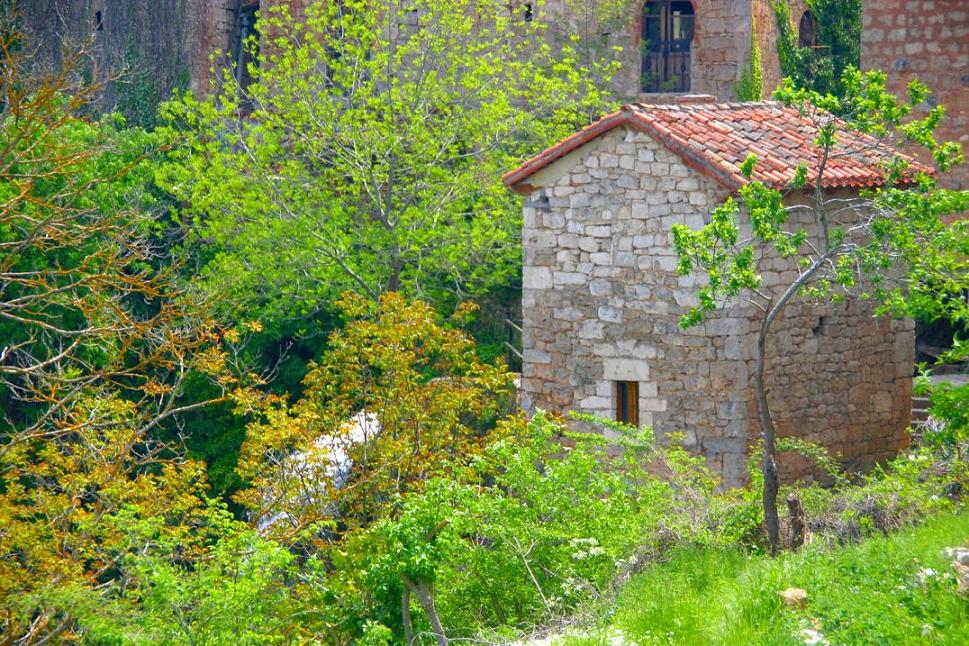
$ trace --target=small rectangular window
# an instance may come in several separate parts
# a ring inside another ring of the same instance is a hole
[[[616,381],[616,421],[622,422],[634,426],[639,426],[639,393],[638,382],[634,381]]]

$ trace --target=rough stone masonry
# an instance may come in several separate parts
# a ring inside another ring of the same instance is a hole
[[[939,139],[960,142],[964,150],[969,150],[969,2],[963,0],[867,0],[863,4],[863,21],[861,51],[861,68],[882,70],[888,74],[888,89],[902,97],[909,82],[914,78],[921,80],[934,92],[919,110],[920,117],[929,106],[945,105],[946,115],[936,134]],[[953,189],[969,189],[969,164],[962,163],[941,178],[944,185]]]
[[[506,183],[524,195],[523,364],[522,393],[525,409],[576,410],[614,418],[618,382],[638,382],[638,422],[653,426],[659,437],[672,432],[684,433],[687,447],[706,456],[711,467],[731,486],[743,482],[749,446],[759,434],[753,379],[759,309],[739,304],[717,312],[699,327],[682,330],[678,319],[695,303],[695,278],[678,276],[670,227],[676,222],[700,228],[713,208],[731,193],[714,170],[697,163],[698,156],[677,154],[658,137],[625,123],[603,126],[610,116],[506,176]],[[772,408],[780,436],[792,435],[827,446],[852,466],[863,468],[903,448],[910,416],[914,345],[913,323],[874,317],[871,304],[850,300],[843,304],[819,306],[792,304],[772,329],[768,358]],[[767,267],[765,287],[792,279],[790,262],[777,258]],[[720,109],[716,122],[724,126],[729,111],[756,104],[664,107],[669,111]],[[806,460],[790,457],[781,470],[788,479],[810,471]],[[774,123],[767,122],[759,132],[748,127],[745,135],[767,148]],[[837,189],[833,197],[857,195],[856,189]],[[660,110],[660,106],[631,106],[644,114]],[[704,141],[689,141],[687,148],[703,150]],[[795,193],[787,203],[808,199]]]

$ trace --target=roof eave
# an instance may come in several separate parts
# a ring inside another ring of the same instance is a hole
[[[629,125],[648,135],[678,157],[689,167],[701,174],[712,178],[729,191],[737,191],[745,182],[742,178],[726,171],[707,161],[687,146],[682,146],[652,126],[645,120],[625,108],[623,108],[604,117],[525,162],[516,169],[502,176],[502,184],[519,194],[528,194],[540,188],[524,181],[539,171],[619,126]]]
[[[527,178],[551,164],[613,129],[628,122],[630,117],[624,112],[620,110],[607,115],[528,160],[518,167],[502,176],[501,180],[504,185],[519,194],[529,194],[538,188],[524,182]]]

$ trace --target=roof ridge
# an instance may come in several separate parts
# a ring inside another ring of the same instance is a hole
[[[743,160],[752,151],[758,151],[760,161],[752,177],[776,188],[790,186],[800,164],[805,162],[809,165],[808,180],[813,181],[812,174],[818,172],[819,149],[814,141],[816,125],[804,115],[780,102],[769,101],[692,104],[659,104],[629,103],[544,151],[503,176],[502,182],[520,192],[526,192],[534,188],[524,181],[539,170],[615,128],[626,126],[640,130],[662,145],[694,170],[710,177],[729,190],[735,190],[751,179],[739,173]],[[826,165],[823,183],[826,188],[850,187],[859,188],[879,186],[887,179],[883,163],[899,153],[860,131],[839,139],[836,152]],[[911,177],[917,172],[932,173],[934,169],[911,159]]]
[[[674,103],[660,103],[656,104],[646,103],[639,101],[629,103],[622,106],[621,110],[641,109],[646,108],[651,109],[674,110],[708,109],[712,106],[717,109],[740,109],[756,107],[775,107],[784,105],[782,102],[774,100],[759,100],[761,101],[738,102],[724,102],[714,101],[703,103],[688,103],[684,104]]]

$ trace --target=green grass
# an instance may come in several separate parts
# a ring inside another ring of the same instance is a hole
[[[560,639],[561,646],[587,646],[607,644],[804,644],[804,628],[818,629],[831,644],[969,644],[969,599],[958,597],[951,567],[941,552],[944,547],[969,544],[969,513],[935,517],[919,527],[886,537],[873,538],[861,544],[826,551],[812,547],[774,559],[724,550],[682,550],[673,554],[669,562],[654,566],[633,578],[621,592],[615,606],[603,624],[582,637]],[[776,592],[791,586],[808,591],[808,606],[802,610],[784,609]],[[920,584],[916,576],[920,568],[930,568],[939,573]]]

